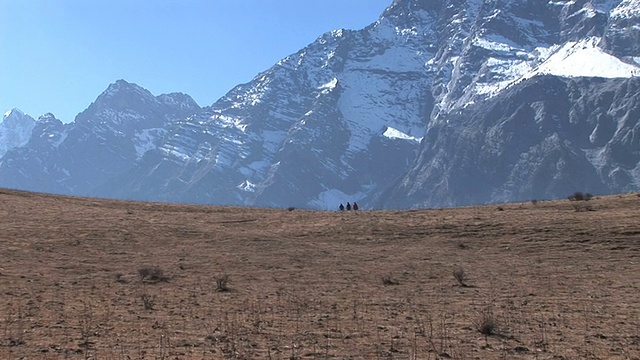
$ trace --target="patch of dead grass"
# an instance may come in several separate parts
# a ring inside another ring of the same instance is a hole
[[[640,357],[640,224],[637,220],[640,201],[636,194],[595,198],[588,202],[595,211],[576,212],[569,200],[501,205],[503,212],[492,206],[420,211],[363,211],[351,213],[194,206],[74,198],[0,190],[0,358],[143,358],[384,359],[389,358],[422,359],[448,358],[459,359],[533,359],[588,358],[631,359]],[[153,264],[172,277],[169,281],[140,281],[139,264]],[[482,334],[478,314],[485,313],[489,303],[500,330]],[[459,286],[450,273],[457,263],[473,278],[473,286]],[[233,291],[218,291],[217,275],[233,273]],[[154,301],[148,310],[144,304],[144,294]],[[387,277],[395,283],[385,287]]]

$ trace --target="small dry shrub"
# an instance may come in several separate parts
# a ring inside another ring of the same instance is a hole
[[[400,284],[399,281],[393,278],[389,275],[390,276],[384,276],[382,277],[382,281],[383,285],[388,286],[394,285],[398,285]]]
[[[122,273],[116,273],[115,278],[116,278],[116,282],[123,284],[126,284],[127,282],[127,281]]]
[[[575,211],[578,212],[582,212],[595,211],[591,205],[585,204],[574,204],[573,206]]]
[[[227,273],[216,278],[216,291],[221,292],[229,292],[230,290],[228,284],[230,280],[230,277]]]
[[[588,201],[592,199],[593,197],[593,195],[589,193],[576,192],[568,196],[568,199],[571,201]]]
[[[482,334],[486,336],[494,335],[498,333],[498,322],[491,309],[492,308],[488,308],[480,313],[478,319],[474,323],[475,328]]]
[[[158,267],[148,268],[150,267],[145,267],[138,270],[141,281],[153,283],[161,282],[165,282],[170,279],[164,274],[163,270]]]
[[[466,272],[462,267],[457,267],[459,268],[454,269],[453,274],[454,277],[461,286],[466,287],[467,287],[468,276]]]
[[[156,297],[157,296],[148,294],[145,291],[140,297],[143,303],[143,305],[145,310],[153,310],[153,308],[155,304]]]

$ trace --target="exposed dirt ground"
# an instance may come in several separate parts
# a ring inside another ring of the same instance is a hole
[[[600,359],[640,359],[640,195],[602,196],[587,202],[563,201],[511,204],[439,210],[321,212],[176,205],[74,198],[0,190],[0,359],[90,358],[95,359]],[[225,291],[224,274],[229,277]],[[458,281],[453,274],[465,275]]]

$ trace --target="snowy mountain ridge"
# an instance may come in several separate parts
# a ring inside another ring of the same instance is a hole
[[[237,86],[210,106],[201,108],[185,94],[153,95],[141,87],[121,80],[111,85],[66,128],[52,122],[48,129],[67,136],[52,150],[34,139],[4,156],[0,169],[0,184],[76,194],[133,199],[215,204],[334,209],[339,202],[356,201],[365,206],[391,208],[462,205],[471,203],[565,196],[566,189],[603,192],[625,191],[640,186],[636,97],[640,57],[640,8],[638,0],[513,1],[499,0],[395,0],[372,25],[360,30],[333,30],[256,76],[251,82]],[[577,181],[569,175],[576,170],[586,174]],[[78,164],[90,164],[90,173]],[[53,180],[55,187],[42,184]]]

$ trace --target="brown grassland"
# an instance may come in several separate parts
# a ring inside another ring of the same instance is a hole
[[[0,190],[0,359],[560,359],[640,359],[640,195],[601,196],[589,201],[545,201],[450,209],[338,212],[198,206],[78,198]]]

